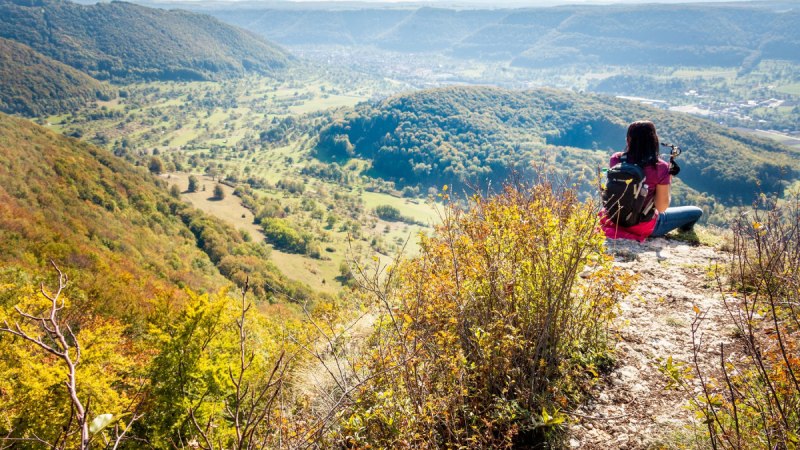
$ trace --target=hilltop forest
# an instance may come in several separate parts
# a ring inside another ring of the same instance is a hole
[[[247,32],[220,22],[208,16],[179,10],[166,11],[123,2],[83,5],[64,0],[26,1],[4,0],[0,3],[0,58],[2,65],[0,96],[0,111],[32,117],[71,112],[97,100],[106,101],[116,96],[117,87],[99,81],[121,83],[139,80],[203,80],[241,77],[249,73],[278,77],[293,63],[293,57],[277,46]]]
[[[108,100],[116,96],[116,90],[101,83],[81,72],[47,57],[20,43],[0,38],[0,77],[3,81],[0,91],[0,111],[18,113],[29,117],[55,114],[65,111],[75,110],[95,100]]]
[[[201,213],[169,195],[162,182],[154,181],[149,171],[131,166],[105,151],[70,138],[58,135],[25,121],[2,114],[0,140],[2,170],[2,226],[0,230],[4,281],[41,280],[44,274],[38,272],[51,261],[59,261],[64,270],[74,271],[72,300],[92,303],[79,306],[132,324],[142,320],[148,307],[142,300],[157,296],[182,298],[182,287],[190,287],[201,292],[221,288],[231,281],[242,285],[249,275],[251,290],[264,300],[289,294],[296,299],[308,298],[312,293],[285,281],[278,269],[267,262],[268,250],[220,220]]]
[[[751,188],[758,182],[763,193],[780,194],[798,175],[798,153],[777,144],[747,136],[714,124],[608,97],[544,90],[519,92],[494,88],[470,88],[454,87],[399,95],[377,103],[365,103],[341,113],[321,129],[317,151],[320,156],[343,161],[356,156],[372,160],[372,174],[403,185],[428,187],[446,184],[484,186],[488,183],[501,184],[515,169],[527,178],[538,168],[544,167],[555,175],[580,182],[583,188],[590,191],[597,178],[597,168],[604,165],[609,154],[624,149],[626,124],[646,116],[658,123],[659,136],[666,142],[679,142],[684,149],[681,181],[694,192],[707,194],[724,204],[749,203],[759,194]]]
[[[0,37],[18,41],[51,58],[71,66],[98,79],[170,79],[201,80],[242,74],[246,72],[267,73],[277,71],[286,66],[290,58],[282,50],[246,32],[229,26],[207,16],[177,10],[167,11],[144,7],[124,2],[98,3],[94,5],[82,5],[63,0],[46,0],[33,2],[10,0],[3,0],[0,4]]]

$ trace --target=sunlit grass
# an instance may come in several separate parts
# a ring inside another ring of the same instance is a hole
[[[794,95],[800,96],[800,83],[792,83],[794,84],[789,84],[776,87],[774,90],[778,92]]]
[[[734,68],[709,68],[705,69],[699,68],[681,68],[672,72],[672,77],[681,78],[723,78],[729,81],[735,80],[737,76],[737,70]]]

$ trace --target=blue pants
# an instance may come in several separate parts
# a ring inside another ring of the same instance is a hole
[[[682,230],[690,230],[697,221],[699,220],[703,213],[701,208],[694,206],[683,206],[681,207],[671,207],[667,209],[659,214],[655,228],[651,236],[656,237],[662,236],[671,231],[678,228]]]

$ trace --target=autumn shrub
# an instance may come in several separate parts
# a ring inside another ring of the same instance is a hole
[[[304,383],[296,367],[316,357],[325,330],[340,332],[340,304],[324,303],[304,306],[305,321],[293,306],[252,303],[247,279],[238,299],[224,289],[215,294],[197,294],[187,289],[186,299],[178,304],[169,296],[149,300],[152,309],[147,333],[134,340],[123,323],[77,309],[63,292],[67,278],[59,271],[59,287],[56,293],[26,287],[24,295],[13,294],[14,304],[0,306],[0,449],[19,449],[168,448],[217,449],[304,448],[314,445],[333,417],[332,409],[308,409],[309,395],[294,386]],[[0,284],[0,297],[10,285]]]
[[[303,335],[302,325],[288,316],[275,321],[263,314],[244,296],[237,300],[224,291],[214,295],[189,293],[189,299],[180,313],[155,319],[148,338],[155,355],[149,367],[148,397],[143,409],[147,412],[135,430],[135,434],[146,437],[153,448],[246,449],[281,447],[280,442],[292,442],[282,431],[288,421],[286,383],[291,377],[291,362],[299,351],[280,337],[281,333],[294,332]]]
[[[93,315],[81,315],[79,320],[65,313],[74,308],[71,299],[62,293],[63,284],[55,293],[43,287],[38,291],[30,286],[23,288],[24,294],[16,297],[13,306],[0,305],[0,415],[0,448],[29,449],[52,448],[57,449],[108,448],[107,443],[120,435],[113,433],[136,420],[135,406],[139,397],[141,363],[136,355],[144,349],[125,335],[125,326],[117,320]],[[83,445],[81,431],[84,424],[91,434]],[[0,293],[12,285],[0,285]],[[64,276],[60,281],[66,283]]]
[[[629,278],[612,267],[610,258],[604,252],[604,238],[597,228],[594,204],[580,201],[575,192],[545,183],[532,186],[508,186],[499,195],[472,198],[465,207],[451,201],[441,214],[442,222],[431,237],[421,237],[421,255],[387,269],[385,276],[361,277],[361,288],[382,307],[362,363],[354,365],[362,382],[352,406],[341,414],[339,426],[330,437],[342,445],[363,448],[471,448],[536,447],[557,438],[566,413],[579,401],[585,388],[611,360],[608,344],[608,327],[616,312],[617,300],[628,291]]]
[[[695,364],[693,373],[702,392],[691,402],[707,433],[708,447],[716,449],[749,449],[753,448],[796,449],[800,444],[800,202],[793,200],[781,204],[767,203],[762,211],[756,210],[734,222],[731,257],[726,276],[720,284],[727,311],[735,327],[736,342],[719,347],[720,363],[715,373],[708,373]],[[702,313],[697,310],[698,320],[702,320]],[[695,345],[695,352],[700,351],[700,345]]]

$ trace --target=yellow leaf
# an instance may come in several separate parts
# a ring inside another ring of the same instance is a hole
[[[698,306],[694,305],[693,304],[693,309],[695,313],[695,314],[699,315],[701,312]]]

